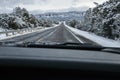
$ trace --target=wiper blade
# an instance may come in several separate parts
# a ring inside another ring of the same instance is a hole
[[[94,45],[89,43],[84,43],[83,45],[83,43],[69,42],[60,43],[54,42],[36,42],[38,43],[34,42],[23,42],[22,45],[28,47],[33,45],[36,46],[42,45],[45,46],[86,46],[84,47],[88,46],[92,47],[90,46],[95,46],[96,47],[98,45]]]
[[[100,46],[96,46],[91,44],[86,43],[84,44],[80,43],[68,42],[62,43],[58,43],[52,42],[54,43],[50,42],[52,43],[46,42],[41,42],[37,43],[33,42],[26,42],[22,44],[18,44],[15,46],[19,47],[23,47],[34,48],[52,48],[65,49],[71,49],[84,50],[96,50],[97,51],[102,49],[104,48]]]
[[[25,43],[21,45],[17,45],[17,46],[22,47],[37,48],[50,48],[65,49],[70,49],[81,50],[85,50],[100,51],[106,52],[117,53],[118,54],[119,53],[120,55],[120,48],[105,47],[100,46],[91,44],[89,43],[83,43],[85,44],[81,43],[67,42],[63,43],[49,42],[42,42],[38,43],[32,42],[25,42]]]
[[[52,42],[38,42],[40,43],[32,42],[23,42],[19,43],[18,41],[18,43],[14,41],[9,41],[5,42],[0,42],[0,47],[2,44],[2,47],[20,47],[35,48],[50,48],[65,49],[70,49],[81,50],[85,50],[100,51],[112,53],[115,53],[120,54],[120,48],[108,47],[103,47],[98,45],[94,45],[89,43],[83,43],[85,44],[81,43],[69,42],[60,43]]]
[[[99,45],[95,45],[88,43],[82,43],[70,42],[67,42],[63,43],[59,44],[59,45],[72,46],[97,46]]]

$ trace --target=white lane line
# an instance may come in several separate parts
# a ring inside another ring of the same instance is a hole
[[[44,28],[30,32],[26,32],[17,34],[16,35],[8,36],[2,36],[4,37],[0,38],[0,41],[7,39],[9,39],[17,37],[21,37],[22,36],[31,34],[37,32],[43,32],[43,31],[51,29],[59,26],[60,25],[57,25],[52,27],[46,28]]]
[[[66,28],[77,40],[81,43],[85,43],[81,40],[75,35],[75,33],[74,35],[72,31]]]
[[[39,42],[52,35],[54,34],[52,33],[55,33],[59,28],[55,30],[46,36],[45,36],[37,41],[38,42]]]
[[[51,28],[47,28],[38,32],[42,33],[46,31],[49,30],[56,28],[57,27],[49,27]],[[16,42],[22,43],[23,42],[27,42],[25,38],[24,40],[20,41],[18,41]],[[31,34],[33,34],[32,32]],[[43,33],[42,35],[44,35]],[[35,33],[35,32],[34,31],[34,33]],[[29,35],[29,34],[28,33],[28,35]],[[31,38],[31,37],[30,36],[30,38]],[[33,36],[33,38],[34,38],[34,37]]]

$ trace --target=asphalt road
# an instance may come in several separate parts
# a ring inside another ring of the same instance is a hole
[[[1,40],[6,42],[7,41],[24,42],[55,42],[60,43],[69,42],[84,43],[89,43],[97,45],[95,44],[97,43],[93,43],[95,42],[89,40],[89,39],[84,38],[83,36],[77,35],[76,35],[67,28],[64,24],[60,24],[59,26],[49,29],[45,30],[32,33],[20,36],[19,36],[12,38],[3,40]]]
[[[75,35],[68,30],[67,29],[64,24],[62,24],[60,25],[56,28],[50,33],[43,37],[38,40],[37,42],[45,42],[43,41],[50,42],[56,42],[60,43],[69,42],[75,42],[80,43],[80,40],[78,39],[77,38]],[[81,42],[82,42],[82,41],[81,40]]]

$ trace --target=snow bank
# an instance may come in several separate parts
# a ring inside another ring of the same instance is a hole
[[[6,31],[4,29],[0,28],[0,32]]]
[[[84,31],[79,30],[68,26],[66,24],[67,29],[68,28],[73,32],[78,35],[84,36],[86,38],[101,45],[101,46],[108,47],[120,47],[120,42],[118,41],[113,40],[102,37],[95,35],[95,34]]]

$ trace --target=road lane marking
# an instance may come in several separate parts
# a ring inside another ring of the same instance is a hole
[[[68,30],[66,31],[69,31],[80,43],[85,43],[83,41],[78,38],[74,33],[73,35],[73,32],[66,28],[64,28]]]
[[[38,42],[39,42],[52,35],[53,35],[53,33],[57,31],[59,28],[57,29],[52,32],[49,33],[51,34],[49,34],[46,36],[45,36],[37,41]]]
[[[39,32],[33,33],[32,32],[30,36],[30,33],[28,37],[27,36],[24,38],[26,39],[22,38],[24,40],[20,41],[16,41],[19,42],[32,42],[33,41],[34,43],[34,38],[37,38],[40,33],[42,37],[43,36],[44,36],[45,33],[43,32],[47,31],[47,29],[44,30]],[[30,39],[31,39],[31,41],[27,40]],[[52,28],[48,29],[49,30],[52,30],[50,29]]]

